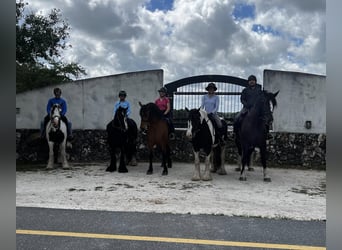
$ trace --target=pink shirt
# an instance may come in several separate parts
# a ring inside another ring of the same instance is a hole
[[[165,97],[161,98],[163,99],[159,98],[155,101],[155,103],[161,111],[165,111],[167,109],[167,105],[170,101],[169,102],[169,98]]]

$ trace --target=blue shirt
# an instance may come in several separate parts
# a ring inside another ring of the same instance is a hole
[[[219,97],[215,95],[209,96],[210,95],[205,95],[202,97],[202,101],[201,108],[204,108],[207,113],[214,113],[214,114],[218,111],[219,105]]]
[[[121,106],[123,108],[127,108],[126,114],[128,115],[126,116],[129,116],[131,112],[130,105],[131,104],[127,101],[120,101],[120,100],[116,102],[114,106],[114,109],[113,114],[115,115],[117,109]]]
[[[51,108],[54,104],[58,104],[60,105],[62,109],[61,113],[64,117],[67,111],[67,105],[66,101],[62,98],[58,98],[54,97],[54,98],[49,99],[46,110],[48,114],[50,114]]]

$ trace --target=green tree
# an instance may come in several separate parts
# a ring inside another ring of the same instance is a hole
[[[63,19],[59,9],[52,9],[47,16],[32,13],[26,13],[25,8],[28,4],[20,0],[16,5],[16,77],[17,75],[16,86],[17,92],[21,92],[27,90],[44,86],[70,81],[86,74],[85,70],[77,63],[64,63],[61,59],[62,52],[72,46],[67,43],[69,36],[70,28],[67,22]]]

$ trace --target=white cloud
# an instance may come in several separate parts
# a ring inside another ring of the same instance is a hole
[[[250,74],[255,74],[262,83],[263,69],[295,70],[309,73],[322,74],[326,73],[325,62],[325,2],[319,0],[283,1],[278,0],[268,1],[251,1],[179,0],[175,0],[172,10],[152,12],[146,9],[147,0],[92,0],[88,1],[78,0],[61,0],[57,1],[29,0],[30,9],[41,9],[46,12],[54,7],[61,9],[63,17],[67,19],[72,29],[70,40],[73,48],[65,52],[64,58],[80,63],[88,73],[88,77],[92,77],[126,72],[160,68],[164,69],[164,79],[165,83],[198,74],[224,74],[242,77],[246,77]],[[249,18],[238,20],[233,20],[232,13],[235,3],[247,3],[255,6],[255,19]],[[269,29],[258,33],[252,31],[255,24]]]

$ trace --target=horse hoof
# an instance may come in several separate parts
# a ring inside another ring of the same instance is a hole
[[[118,172],[121,173],[127,173],[129,171],[126,169],[121,169],[119,168]]]
[[[148,170],[146,174],[148,175],[152,175],[153,173],[153,171]]]
[[[271,178],[269,177],[265,177],[264,180],[264,182],[271,182]]]
[[[200,179],[200,177],[192,177],[191,180],[194,181],[199,181]]]
[[[227,175],[227,172],[226,171],[222,169],[222,170],[217,171],[217,174],[220,175]]]
[[[107,167],[106,171],[109,172],[115,172],[116,170],[116,168],[110,167],[111,166]]]
[[[238,167],[234,169],[236,170],[234,171],[240,172],[242,170],[240,169],[242,168]]]
[[[164,175],[168,175],[168,172],[167,171],[163,171],[162,173],[163,177]]]
[[[128,164],[131,166],[137,166],[137,162],[136,161],[132,161]]]
[[[211,168],[210,171],[212,173],[216,173],[217,171],[217,169]]]
[[[242,181],[247,181],[247,178],[245,177],[240,177],[239,180]]]
[[[253,167],[249,167],[248,170],[248,171],[252,171],[250,172],[254,171],[254,168]]]

